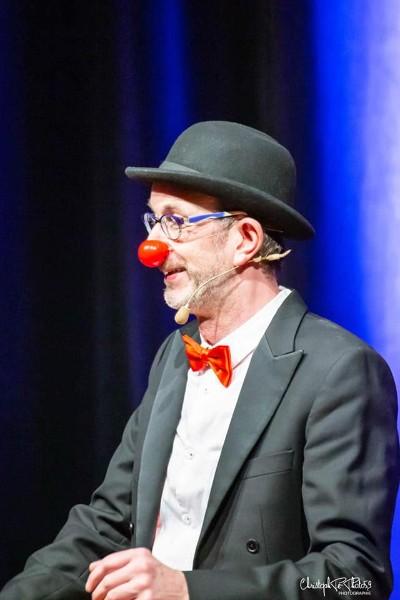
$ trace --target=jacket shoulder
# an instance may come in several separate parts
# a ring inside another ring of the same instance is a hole
[[[390,368],[383,357],[370,345],[365,341],[353,333],[336,323],[328,319],[313,313],[307,312],[304,317],[297,333],[295,346],[304,350],[305,354],[318,357],[318,361],[333,364],[344,356],[348,355],[349,357],[355,355],[368,357],[368,361],[378,366],[385,371],[392,377]]]
[[[336,347],[338,350],[348,348],[362,348],[377,354],[376,350],[365,341],[339,324],[312,312],[307,312],[304,317],[298,332],[298,339],[304,341],[304,343],[322,344],[323,348],[328,347],[333,351]]]

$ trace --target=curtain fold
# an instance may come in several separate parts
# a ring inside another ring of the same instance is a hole
[[[149,189],[124,178],[126,165],[158,165],[177,135],[195,120],[220,119],[239,121],[270,133],[291,149],[298,166],[298,208],[317,225],[317,241],[293,244],[294,252],[284,268],[283,283],[298,288],[315,311],[327,314],[376,345],[396,362],[395,343],[389,324],[385,326],[385,340],[377,335],[376,307],[395,320],[395,305],[379,304],[368,273],[369,255],[380,250],[366,242],[365,231],[371,231],[379,170],[369,169],[369,179],[363,180],[365,168],[377,159],[369,139],[379,133],[381,107],[375,103],[385,78],[369,78],[368,102],[357,109],[363,98],[362,78],[370,67],[375,22],[380,18],[371,10],[362,12],[360,2],[335,4],[334,18],[323,3],[255,0],[186,2],[176,0],[36,3],[25,0],[19,3],[3,2],[0,18],[1,101],[0,142],[3,182],[0,198],[0,293],[1,477],[5,483],[0,506],[0,585],[22,567],[28,554],[54,537],[73,502],[85,502],[99,481],[129,415],[143,395],[152,358],[163,338],[174,329],[173,312],[163,305],[161,276],[137,263],[136,248],[146,235],[141,219]],[[388,184],[384,190],[393,214],[397,209],[395,189]],[[374,240],[396,240],[393,229],[378,232]],[[392,260],[391,281],[399,280],[398,266]],[[364,129],[374,115],[374,131]],[[382,169],[387,168],[379,145]]]

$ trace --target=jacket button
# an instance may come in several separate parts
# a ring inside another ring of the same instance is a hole
[[[260,545],[258,541],[254,539],[249,539],[246,544],[246,548],[249,553],[254,554],[258,553],[260,549]]]

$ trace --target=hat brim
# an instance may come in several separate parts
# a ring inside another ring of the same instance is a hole
[[[302,240],[312,238],[316,232],[311,224],[296,210],[273,196],[249,186],[237,183],[227,179],[208,177],[199,173],[157,168],[127,167],[125,173],[128,178],[137,180],[147,183],[165,182],[178,185],[223,199],[223,210],[242,210],[261,222],[266,230],[276,231],[286,238]]]

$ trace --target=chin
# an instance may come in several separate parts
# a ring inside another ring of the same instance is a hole
[[[191,290],[183,290],[179,291],[166,288],[164,291],[164,299],[167,306],[173,309],[178,310],[182,306],[186,304],[189,299],[192,292]]]

